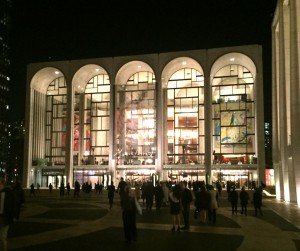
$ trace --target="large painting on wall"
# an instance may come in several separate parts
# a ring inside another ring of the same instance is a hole
[[[221,112],[221,126],[233,126],[246,125],[246,116],[245,111],[227,111],[225,112]]]
[[[225,144],[240,143],[246,143],[246,136],[247,138],[246,131],[246,127],[242,126],[238,126],[240,127],[221,127],[221,144]]]

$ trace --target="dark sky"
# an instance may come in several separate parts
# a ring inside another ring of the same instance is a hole
[[[271,49],[271,24],[277,0],[225,0],[165,1],[137,0],[133,1],[97,0],[14,0],[13,5],[12,53],[13,59],[13,73],[12,77],[14,101],[12,105],[12,114],[17,118],[23,118],[25,109],[26,64],[33,62],[39,62],[53,60],[62,60],[138,54],[222,47],[249,44],[263,44],[265,95],[265,103],[267,108],[271,105],[270,101],[271,61],[270,55]]]

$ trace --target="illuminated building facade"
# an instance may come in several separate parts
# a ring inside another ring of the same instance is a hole
[[[73,183],[77,179],[80,183],[89,182],[102,182],[106,184],[112,180],[117,183],[121,176],[131,182],[147,180],[157,181],[166,180],[203,180],[210,183],[233,181],[237,186],[248,185],[253,181],[257,182],[265,181],[263,94],[261,45],[249,45],[245,46],[129,56],[66,61],[36,63],[28,66],[25,152],[24,159],[24,185],[38,183],[45,187],[50,183],[58,186],[61,181]]]
[[[278,1],[272,27],[273,40],[272,55],[273,65],[272,63],[273,73],[272,99],[273,105],[272,120],[273,164],[275,173],[276,189],[276,195],[278,199],[282,199],[286,201],[293,201],[300,205],[300,112],[300,100],[299,69],[299,44],[300,20],[299,16],[300,12],[300,0],[295,0],[283,1]]]

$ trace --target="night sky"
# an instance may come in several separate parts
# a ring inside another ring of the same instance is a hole
[[[12,18],[12,86],[13,100],[11,109],[12,119],[21,119],[25,117],[25,101],[26,67],[28,63],[49,61],[117,56],[151,53],[211,48],[251,44],[259,44],[263,45],[264,68],[265,120],[270,121],[271,105],[271,27],[276,0],[222,0],[168,1],[160,0],[156,1],[146,0],[125,1],[107,0],[14,0]]]

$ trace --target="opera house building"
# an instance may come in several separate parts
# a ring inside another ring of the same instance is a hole
[[[50,183],[54,186],[60,186],[61,182],[73,184],[76,180],[82,184],[86,182],[94,184],[98,182],[106,185],[113,181],[117,184],[122,176],[127,182],[154,181],[204,181],[211,184],[233,182],[238,187],[244,186],[248,187],[254,183],[265,182],[265,159],[263,98],[262,49],[258,44],[244,46],[136,55],[35,63],[28,65],[27,71],[26,126],[24,176],[23,184],[27,187],[32,183],[47,187]]]

